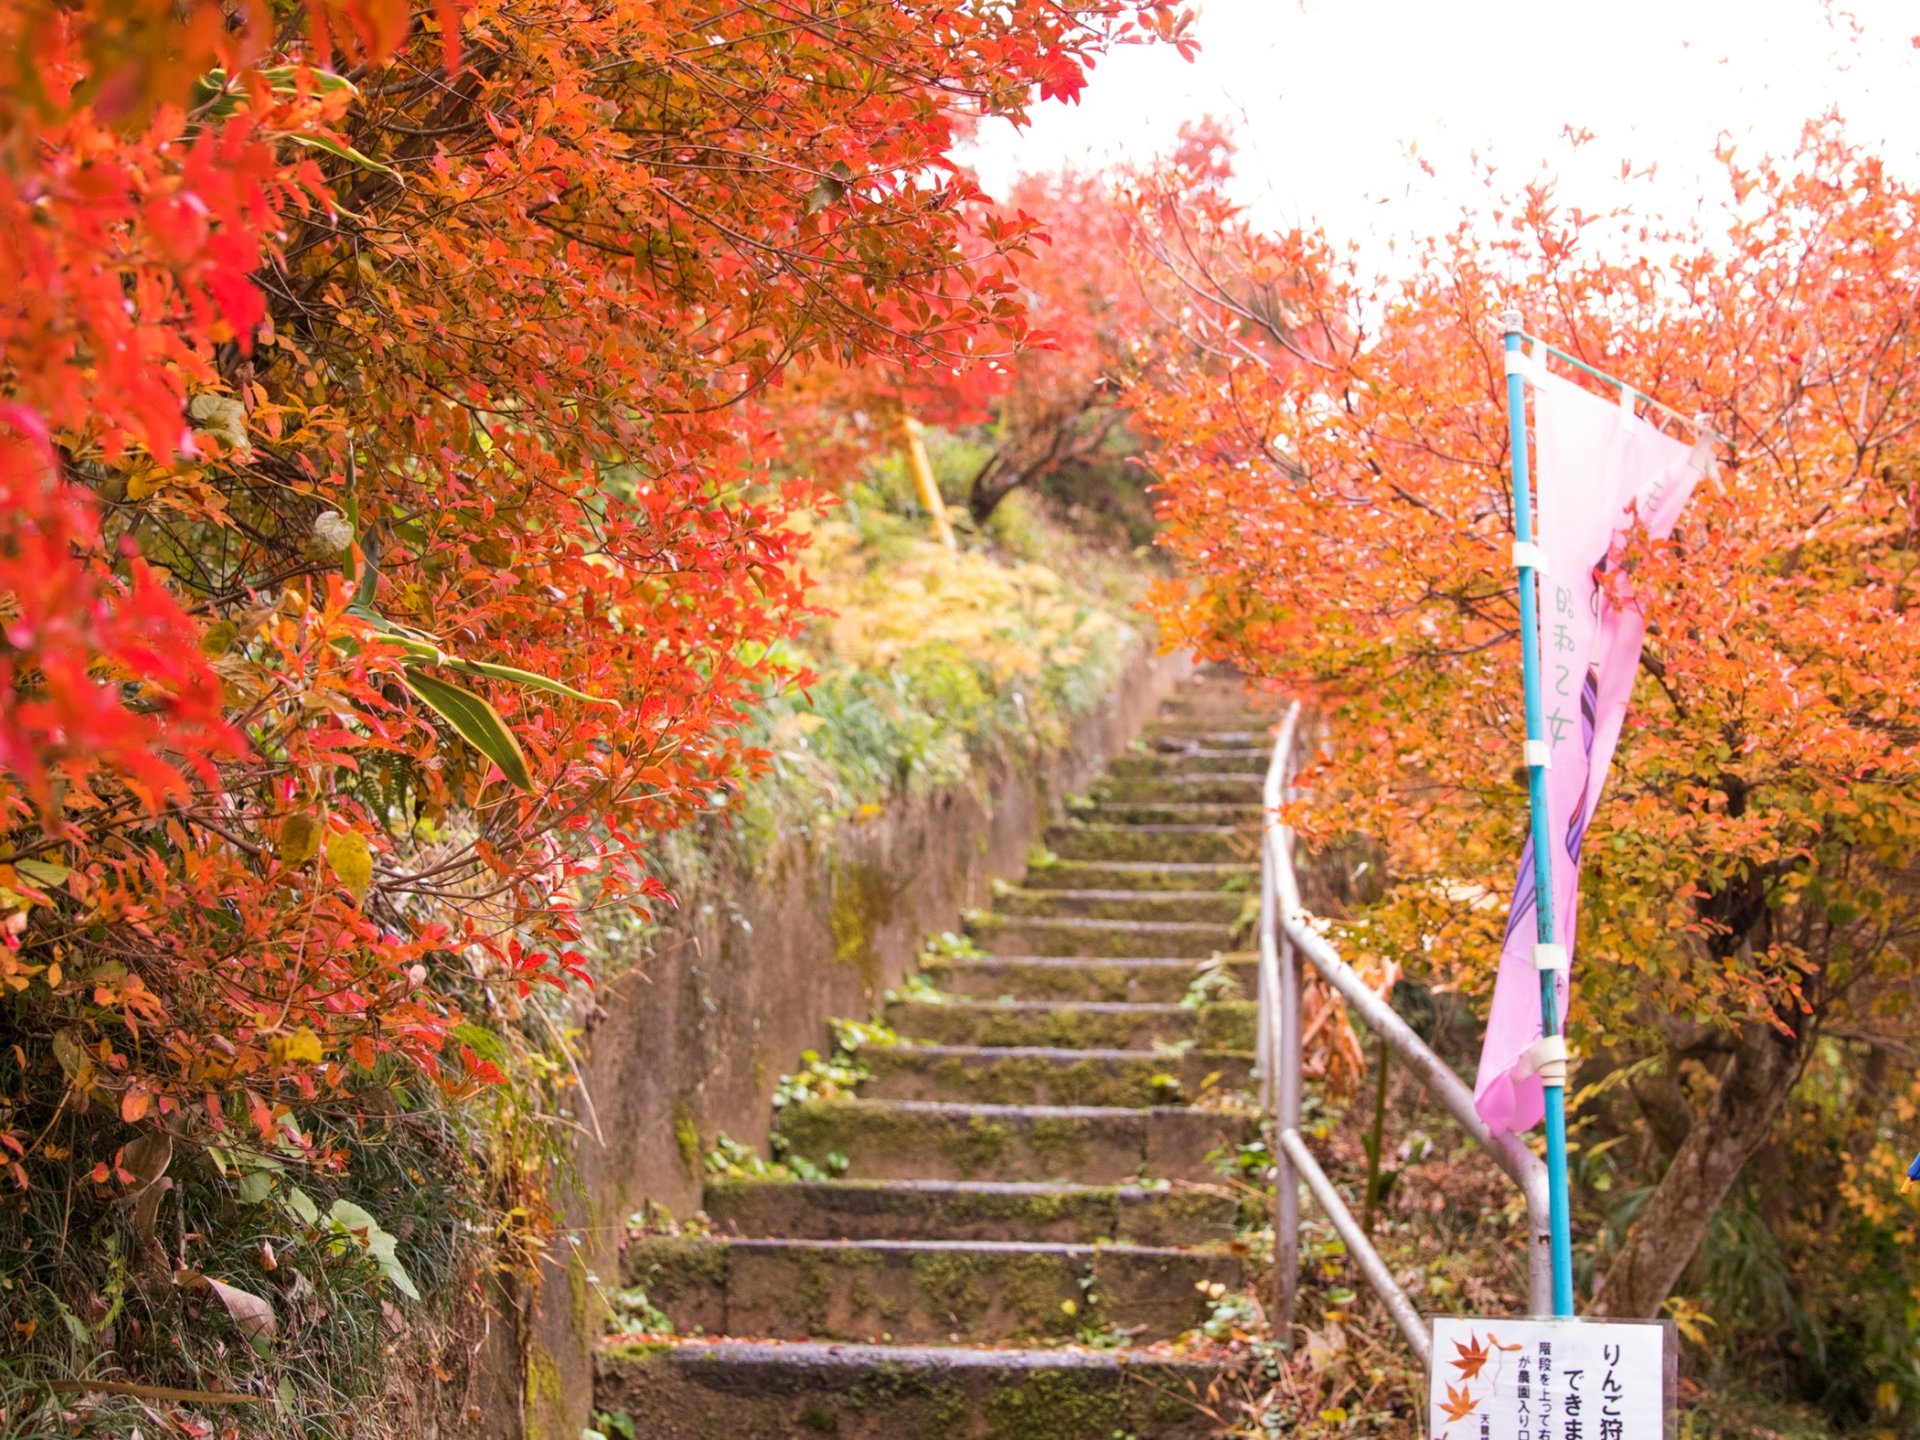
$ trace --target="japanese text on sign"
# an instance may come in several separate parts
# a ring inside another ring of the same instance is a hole
[[[1434,1320],[1429,1432],[1434,1440],[1659,1440],[1666,1432],[1673,1389],[1669,1327],[1656,1323],[1523,1319],[1509,1320],[1439,1317]]]

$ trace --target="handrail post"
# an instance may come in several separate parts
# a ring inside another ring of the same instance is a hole
[[[1282,858],[1276,850],[1286,832],[1277,808],[1289,771],[1296,705],[1278,735],[1263,784],[1257,1023],[1264,1106],[1273,1123],[1274,1219],[1274,1289],[1271,1320],[1275,1342],[1291,1349],[1298,1290],[1299,1176],[1282,1140],[1298,1124],[1300,1101],[1300,1058],[1297,969],[1291,946],[1284,936],[1278,877]]]
[[[1281,1278],[1278,1290],[1279,1302],[1273,1328],[1276,1341],[1285,1349],[1292,1348],[1297,1296],[1299,1261],[1299,1174],[1285,1145],[1276,1144],[1275,1238],[1274,1263]],[[1299,1131],[1302,1083],[1300,988],[1300,960],[1292,944],[1283,934],[1279,948],[1280,1007],[1279,1058],[1279,1096],[1276,1111],[1276,1138]]]

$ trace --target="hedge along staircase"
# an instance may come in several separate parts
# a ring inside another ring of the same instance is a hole
[[[972,1437],[1014,1440],[1200,1436],[1211,1432],[1195,1403],[1217,1372],[1176,1347],[1143,1348],[1200,1326],[1216,1293],[1242,1283],[1237,1204],[1209,1157],[1258,1135],[1258,1118],[1243,1104],[1253,1048],[1252,1005],[1219,993],[1252,994],[1251,958],[1231,953],[1253,879],[1268,717],[1250,712],[1238,679],[1204,673],[1170,700],[1134,751],[1115,760],[1091,800],[1046,834],[1050,855],[968,925],[973,943],[927,959],[920,979],[886,1007],[898,1044],[860,1049],[865,1075],[851,1098],[801,1099],[780,1111],[776,1148],[832,1179],[727,1178],[706,1186],[707,1234],[632,1235],[622,1272],[682,1338],[613,1339],[602,1355],[595,1403],[641,1440]]]

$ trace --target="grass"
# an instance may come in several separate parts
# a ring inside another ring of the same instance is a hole
[[[0,1375],[0,1440],[38,1436],[178,1433],[182,1408],[218,1415],[244,1433],[308,1437],[365,1434],[381,1409],[391,1359],[404,1336],[414,1354],[438,1354],[437,1338],[479,1287],[489,1226],[471,1156],[483,1152],[462,1110],[420,1102],[402,1087],[357,1096],[359,1111],[309,1135],[320,1161],[307,1156],[181,1149],[152,1180],[147,1205],[121,1198],[123,1185],[92,1180],[93,1165],[114,1160],[122,1127],[88,1115],[67,1114],[55,1122],[70,1143],[67,1184],[39,1186],[0,1203],[0,1308],[11,1331]],[[248,1396],[246,1404],[188,1405],[153,1394],[72,1393],[79,1382]]]

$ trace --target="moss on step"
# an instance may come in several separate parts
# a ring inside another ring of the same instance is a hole
[[[676,1348],[676,1342],[669,1340],[632,1340],[616,1338],[607,1342],[600,1353],[606,1361],[620,1363],[641,1363],[669,1353]]]
[[[1035,1254],[1013,1257],[1000,1266],[997,1278],[1001,1299],[1006,1309],[1023,1317],[1034,1334],[1069,1335],[1087,1318],[1087,1312],[1073,1295],[1066,1297],[1076,1302],[1074,1312],[1062,1307],[1063,1265],[1056,1256]]]
[[[964,1251],[936,1251],[916,1256],[913,1265],[914,1302],[928,1315],[949,1320],[957,1330],[968,1330],[988,1306],[988,1299],[975,1257]]]
[[[940,1152],[949,1159],[964,1178],[997,1169],[1018,1151],[1018,1140],[1010,1126],[974,1115],[964,1127],[947,1127],[938,1141]]]
[[[1225,1001],[1199,1007],[1196,1037],[1199,1046],[1206,1049],[1248,1051],[1255,1047],[1255,1004],[1250,1001]]]
[[[1077,1119],[1064,1117],[1040,1117],[1030,1126],[1029,1147],[1047,1174],[1064,1174],[1077,1172],[1084,1166],[1087,1155],[1087,1131],[1085,1123]]]
[[[622,1258],[622,1276],[625,1284],[645,1289],[657,1305],[699,1288],[724,1289],[730,1258],[727,1242],[688,1236],[649,1235],[630,1241]]]
[[[987,1399],[985,1409],[989,1436],[994,1440],[1085,1440],[1124,1432],[1127,1408],[1125,1391],[1120,1384],[1095,1387],[1068,1375],[1040,1372],[1018,1385],[998,1388]]]

